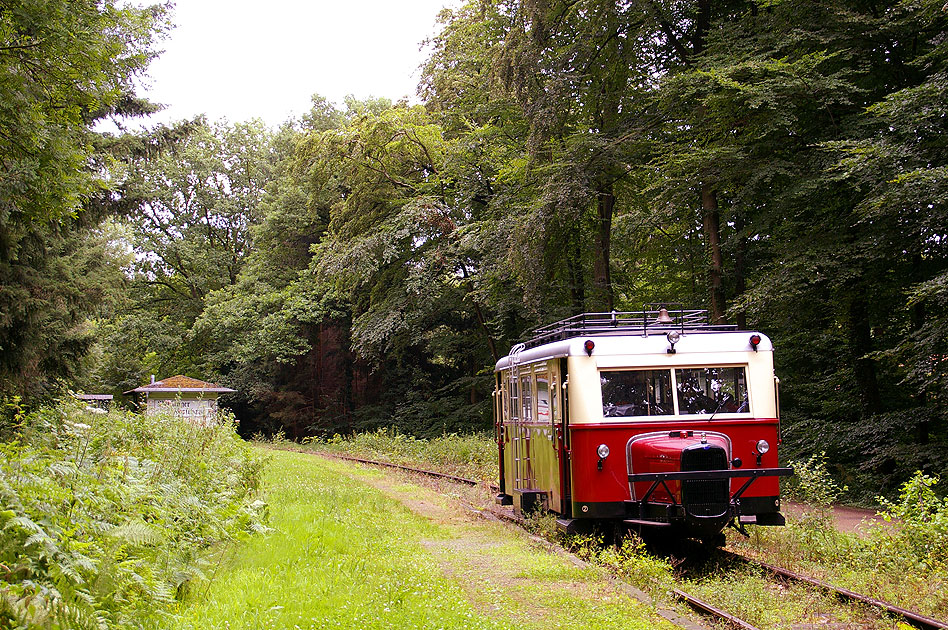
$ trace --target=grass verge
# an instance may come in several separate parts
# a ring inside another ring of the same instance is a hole
[[[591,619],[600,628],[661,628],[663,623],[646,608],[603,586],[600,578],[530,543],[524,533],[463,514],[458,504],[436,492],[377,471],[291,452],[275,451],[265,480],[273,532],[244,544],[233,562],[211,586],[206,598],[196,598],[174,628],[182,630],[205,628],[444,628],[587,628]]]
[[[346,455],[426,468],[450,474],[486,481],[495,481],[497,476],[497,445],[491,435],[483,433],[461,435],[453,433],[430,439],[418,438],[401,433],[393,428],[381,428],[372,432],[358,433],[343,437],[338,434],[328,439],[305,439],[301,447],[309,451]],[[279,438],[274,442],[281,443]]]

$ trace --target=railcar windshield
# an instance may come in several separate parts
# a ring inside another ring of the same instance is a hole
[[[603,415],[608,417],[674,415],[670,370],[633,370],[631,371],[600,371],[600,379],[603,397]]]
[[[744,413],[749,411],[745,371],[743,367],[705,367],[701,368],[675,369],[677,385],[679,414]]]
[[[688,368],[625,370],[600,370],[604,417],[639,417],[681,415],[729,414],[750,414],[746,373],[745,367],[692,367]]]

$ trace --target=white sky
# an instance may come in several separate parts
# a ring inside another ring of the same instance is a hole
[[[315,92],[340,105],[345,95],[389,97],[394,101],[407,96],[414,100],[420,65],[427,55],[419,49],[421,42],[436,31],[436,17],[442,6],[458,6],[456,0],[177,0],[173,18],[176,27],[158,47],[166,51],[152,63],[144,92],[150,100],[167,105],[166,110],[149,118],[151,123],[178,120],[204,113],[212,120],[225,118],[233,122],[259,117],[272,126],[308,111]]]

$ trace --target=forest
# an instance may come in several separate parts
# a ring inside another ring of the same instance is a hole
[[[775,341],[786,454],[792,457],[822,452],[840,480],[867,493],[890,492],[917,470],[937,475],[948,470],[948,9],[942,0],[473,0],[439,14],[415,98],[330,101],[314,94],[310,112],[273,130],[258,121],[232,123],[199,118],[137,131],[125,123],[157,111],[134,91],[170,26],[168,5],[132,7],[109,0],[3,4],[0,14],[0,432],[22,411],[74,391],[119,394],[156,378],[185,374],[238,390],[222,403],[234,410],[243,435],[282,433],[292,439],[392,426],[419,437],[490,429],[493,363],[530,328],[581,312],[640,310],[644,303],[671,302],[708,310],[710,321],[764,331]]]

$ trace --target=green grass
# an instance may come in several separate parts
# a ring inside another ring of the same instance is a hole
[[[438,536],[436,529],[366,485],[347,483],[331,466],[307,455],[276,452],[265,480],[274,531],[247,544],[209,590],[207,600],[198,602],[186,612],[176,628],[347,628],[494,628],[500,626],[475,614],[457,587],[447,581],[415,541]]]
[[[402,481],[389,481],[389,474],[297,453],[275,451],[265,479],[273,532],[244,544],[204,595],[195,594],[174,628],[180,630],[204,628],[371,628],[586,628],[653,628],[662,626],[646,607],[629,600],[569,561],[531,543],[524,533],[465,515],[457,504],[430,490]],[[423,500],[432,513],[421,516],[407,509],[403,502]]]
[[[401,433],[393,428],[382,428],[372,432],[358,433],[346,436],[337,435],[327,440],[316,439],[305,441],[302,448],[310,451],[341,454],[427,468],[450,474],[488,481],[496,481],[498,452],[496,443],[492,435],[483,433],[461,435],[453,433],[430,439],[418,438]]]

